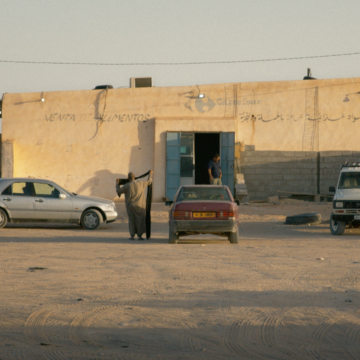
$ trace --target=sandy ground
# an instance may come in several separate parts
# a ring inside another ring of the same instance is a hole
[[[10,225],[0,232],[0,359],[47,359],[51,360],[76,359],[360,359],[360,230],[349,230],[341,237],[331,236],[327,222],[331,212],[331,204],[319,204],[296,201],[288,201],[275,205],[266,204],[241,206],[240,245],[233,245],[222,239],[207,236],[200,238],[192,237],[174,246],[167,243],[167,208],[159,204],[153,206],[153,238],[149,241],[129,241],[124,206],[118,203],[119,220],[93,232],[66,225]],[[316,211],[322,214],[325,223],[317,226],[284,226],[285,215]]]

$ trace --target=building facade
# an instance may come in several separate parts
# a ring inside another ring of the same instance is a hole
[[[274,151],[302,152],[341,151],[360,151],[360,143],[358,139],[360,119],[360,78],[222,84],[180,87],[160,87],[31,93],[4,93],[2,104],[2,176],[49,178],[72,192],[115,199],[115,179],[127,176],[130,171],[139,176],[150,169],[154,169],[154,202],[166,197],[172,197],[179,184],[207,183],[207,163],[216,152],[220,153],[226,183],[232,186],[235,173],[241,171],[241,152],[245,145],[254,145],[255,149],[263,152]]]

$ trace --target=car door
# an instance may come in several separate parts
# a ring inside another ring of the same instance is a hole
[[[70,220],[71,215],[72,211],[72,201],[68,195],[62,194],[66,197],[60,197],[61,192],[51,184],[47,183],[39,182],[34,182],[33,184],[35,195],[35,219],[41,220],[56,221],[66,221]]]
[[[31,182],[20,181],[16,181],[3,190],[1,195],[1,199],[9,213],[11,220],[30,220],[34,219],[35,212],[34,209],[35,200],[33,190],[33,186]]]

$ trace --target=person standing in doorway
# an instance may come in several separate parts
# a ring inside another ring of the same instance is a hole
[[[215,154],[212,160],[209,161],[208,166],[208,171],[210,183],[212,185],[222,185],[222,180],[221,182],[222,174],[220,164],[220,158],[219,154]]]
[[[142,236],[146,229],[146,224],[145,220],[146,214],[146,208],[145,191],[146,187],[152,183],[152,177],[153,171],[150,171],[150,176],[149,180],[145,181],[135,181],[135,175],[131,171],[128,175],[129,182],[120,188],[117,184],[117,191],[119,198],[123,194],[125,194],[126,211],[128,215],[129,223],[130,240],[134,240],[135,234],[137,234],[139,240],[144,240]]]

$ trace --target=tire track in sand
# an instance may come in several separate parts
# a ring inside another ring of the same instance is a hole
[[[253,355],[252,352],[247,350],[238,340],[241,336],[241,329],[242,329],[247,326],[246,325],[247,320],[239,320],[237,319],[232,322],[228,327],[226,331],[225,336],[223,340],[223,344],[226,349],[230,351],[230,352],[243,357],[248,357]]]
[[[201,344],[200,340],[195,337],[191,336],[186,334],[187,335],[183,335],[181,339],[181,343],[183,350],[187,351],[188,352],[198,352],[202,350],[203,348],[202,344]]]
[[[261,329],[261,338],[264,345],[268,348],[275,349],[276,354],[274,354],[276,359],[279,356],[285,356],[286,359],[290,358],[295,359],[297,355],[289,349],[284,347],[280,347],[276,334],[276,330],[279,326],[283,317],[291,308],[285,307],[274,311],[271,315],[266,318]]]
[[[196,327],[182,319],[164,314],[158,317],[154,317],[153,308],[142,307],[135,313],[126,311],[123,306],[134,305],[145,300],[141,300],[124,302],[111,306],[98,307],[85,312],[74,318],[70,325],[69,330],[70,338],[74,343],[78,345],[86,343],[100,347],[104,346],[100,338],[96,338],[97,335],[90,332],[91,327],[103,319],[110,316],[116,318],[116,312],[121,312],[120,318],[116,321],[121,321],[121,318],[136,318],[135,322],[141,320],[148,328],[152,329],[153,334],[158,329],[168,328],[170,336],[168,339],[164,338],[160,341],[155,341],[153,337],[150,342],[146,337],[140,335],[135,342],[129,341],[127,336],[113,340],[112,344],[124,345],[132,347],[139,346],[148,350],[156,352],[170,350],[193,352],[197,352],[202,351],[203,347],[199,339],[189,334],[189,330]],[[180,333],[170,330],[179,326],[182,329]],[[132,323],[134,320],[128,320],[124,322]]]
[[[326,344],[335,342],[331,339],[327,339],[332,332],[333,327],[343,320],[346,320],[347,316],[345,315],[337,316],[333,314],[328,314],[329,318],[325,321],[320,324],[318,328],[314,331],[309,340],[311,344],[307,349],[308,356],[313,359],[327,359],[331,354],[331,349],[328,350],[328,346]],[[341,350],[343,351],[344,359],[358,360],[360,355],[359,349],[353,349],[354,342],[351,341],[356,340],[360,331],[360,325],[357,324],[347,331],[346,336],[346,345],[350,342],[352,346],[344,346],[344,342],[340,344]]]
[[[86,330],[89,329],[93,322],[102,317],[109,312],[115,311],[118,307],[118,305],[113,305],[115,306],[110,306],[100,307],[87,311],[74,318],[70,324],[69,332],[70,338],[74,343],[78,345],[84,343],[91,343],[95,345],[100,345],[95,341],[87,333],[86,335]]]
[[[136,299],[138,300],[128,301],[122,302],[115,305],[109,306],[99,307],[86,311],[79,315],[74,318],[71,322],[69,327],[69,331],[70,339],[76,344],[91,343],[97,346],[101,346],[93,337],[89,335],[88,330],[95,321],[95,324],[98,320],[105,316],[109,313],[118,311],[119,310],[123,310],[124,306],[136,305],[144,301],[146,299]],[[125,343],[125,341],[118,340],[121,343]]]
[[[232,353],[245,358],[262,359],[296,359],[296,354],[289,349],[279,345],[276,333],[276,331],[280,324],[283,317],[290,309],[285,307],[278,309],[271,309],[255,310],[251,308],[243,309],[244,318],[238,318],[231,322],[226,331],[223,341],[223,346]]]
[[[17,274],[17,272],[12,269],[16,266],[16,265],[8,260],[6,260],[0,263],[0,269],[6,274]]]
[[[315,289],[321,286],[325,287],[330,286],[334,287],[337,286],[342,288],[346,287],[350,287],[354,288],[359,284],[360,280],[360,276],[356,271],[347,272],[337,269],[332,271],[325,274],[318,274],[312,270],[296,271],[285,274],[281,280],[282,283],[287,287],[292,287],[301,285],[305,286],[310,289]],[[332,278],[331,282],[328,281]]]
[[[287,288],[289,287],[302,286],[304,290],[309,290],[313,289],[314,286],[318,288],[318,280],[319,280],[316,276],[316,275],[313,270],[304,270],[302,271],[296,271],[285,274],[281,281]]]
[[[282,279],[281,282],[287,287],[291,286],[295,286],[297,283],[295,282],[295,278],[298,277],[299,273],[299,271],[295,272],[290,272],[286,274],[285,275]]]
[[[156,344],[158,348],[162,347],[169,350],[177,350],[189,352],[197,352],[201,351],[204,347],[201,342],[200,339],[190,333],[195,330],[196,326],[192,322],[187,320],[183,317],[175,317],[171,314],[167,314],[163,311],[161,311],[161,316],[154,318],[153,312],[150,308],[150,315],[144,315],[146,320],[146,324],[151,327],[155,329],[159,328],[159,324],[162,328],[171,329],[175,329],[173,328],[181,329],[176,332],[176,334],[179,339],[179,343],[166,344],[165,342]]]
[[[71,354],[66,354],[61,351],[57,350],[47,350],[43,353],[45,353],[45,357],[50,360],[68,360],[70,355]]]
[[[349,353],[354,358],[352,359],[356,360],[360,359],[360,341],[359,337],[360,331],[360,322],[356,323],[352,323],[352,325],[348,330],[346,334],[346,340],[347,348]],[[357,318],[359,318],[359,312],[356,313]]]
[[[31,314],[27,320],[25,324],[25,332],[26,336],[30,341],[37,342],[37,344],[51,344],[51,340],[46,333],[46,323],[48,319],[57,309],[42,309]],[[64,360],[69,358],[60,351],[48,349],[42,353],[46,359],[53,360]]]
[[[251,342],[255,342],[254,336],[252,328],[258,326],[255,322],[257,318],[264,314],[264,310],[255,311],[250,308],[242,308],[240,314],[237,314],[237,318],[231,322],[227,328],[223,339],[222,340],[222,346],[231,353],[232,353],[245,358],[259,358],[259,353],[253,351],[251,346],[247,345]]]
[[[0,355],[0,359],[5,359],[3,360],[10,359],[23,360],[27,360],[29,359],[27,355],[26,354],[25,350],[17,350],[12,347],[14,346],[5,346],[9,349],[3,349],[6,351],[2,352],[1,350]]]
[[[50,340],[45,331],[45,327],[47,320],[50,316],[52,314],[57,310],[53,308],[51,309],[42,309],[35,312],[31,314],[28,318],[25,323],[25,333],[27,338],[31,341],[42,343],[50,343]]]
[[[64,323],[50,319],[51,315],[52,315],[60,309],[58,308],[48,308],[39,310],[31,314],[26,321],[24,326],[25,330],[25,335],[29,340],[38,344],[49,344],[45,351],[42,352],[46,359],[53,360],[64,360],[69,359],[69,356],[60,350],[56,349],[50,349],[53,345],[49,335],[49,327],[59,326],[63,326]]]

